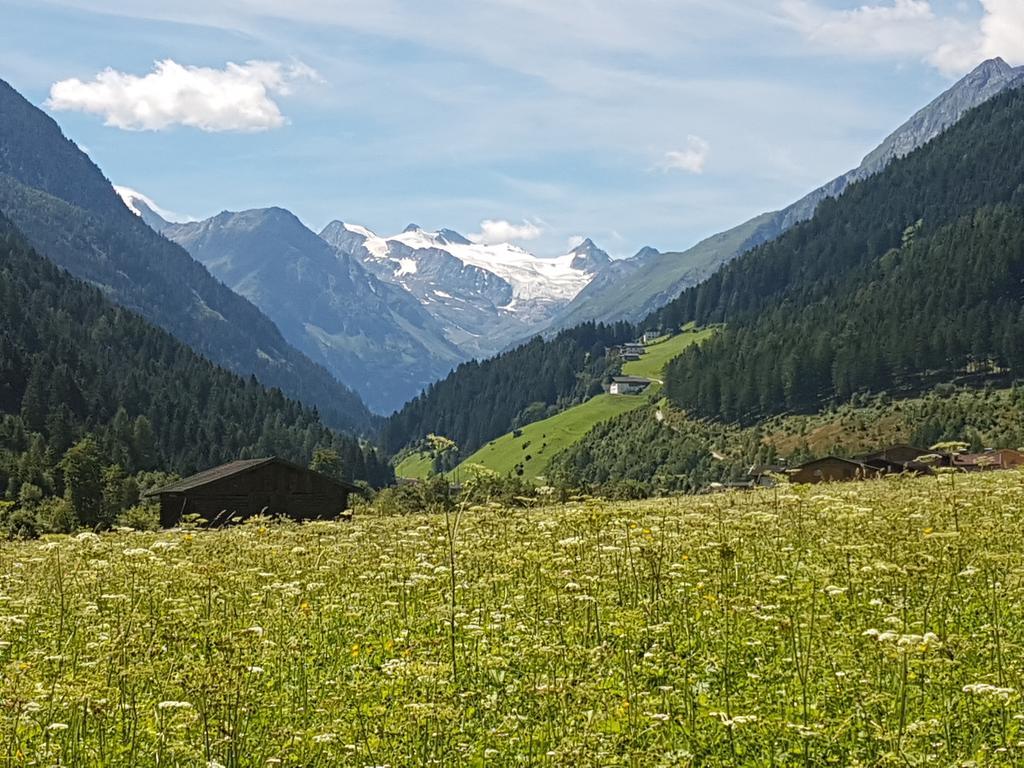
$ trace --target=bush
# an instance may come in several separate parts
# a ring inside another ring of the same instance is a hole
[[[38,538],[39,532],[35,515],[31,509],[17,505],[13,502],[0,501],[0,530],[7,539],[29,539]]]
[[[160,529],[160,513],[159,504],[143,502],[130,507],[122,512],[117,518],[117,525],[130,528],[139,531],[155,531]]]
[[[39,533],[72,533],[80,527],[80,522],[75,513],[72,504],[68,499],[61,497],[48,497],[35,506],[34,511]]]

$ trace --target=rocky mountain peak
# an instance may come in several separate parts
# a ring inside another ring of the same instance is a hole
[[[660,251],[650,246],[646,246],[638,251],[630,260],[641,261],[660,255]]]
[[[606,266],[611,263],[611,258],[606,252],[597,247],[591,239],[587,238],[570,252],[574,257],[571,264],[574,269],[585,271],[596,271]]]

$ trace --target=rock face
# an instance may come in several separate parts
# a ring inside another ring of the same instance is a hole
[[[449,228],[430,233],[413,224],[398,235],[383,238],[363,227],[334,220],[319,235],[341,254],[350,254],[382,280],[408,291],[441,326],[447,340],[460,349],[465,357],[487,357],[540,330],[583,289],[615,262],[589,239],[561,257],[546,260],[510,244],[488,245],[474,242]]]
[[[701,281],[723,264],[750,249],[775,238],[796,224],[809,219],[823,199],[841,195],[849,185],[877,173],[894,160],[927,143],[959,121],[965,113],[1008,89],[1024,86],[1024,67],[1013,68],[1000,58],[985,62],[912,117],[869,154],[858,167],[837,178],[781,211],[767,213],[702,242],[687,251],[664,253],[649,257],[617,279],[595,281],[556,316],[548,330],[567,327],[589,320],[611,321],[621,319],[637,321],[674,298],[686,288]]]
[[[285,209],[271,208],[234,213],[226,211],[206,221],[165,226],[163,234],[183,247],[235,291],[250,299],[276,322],[287,339],[355,388],[375,411],[386,413],[399,407],[428,384],[446,375],[464,356],[446,340],[437,322],[407,291],[376,278],[353,255],[330,246]]]

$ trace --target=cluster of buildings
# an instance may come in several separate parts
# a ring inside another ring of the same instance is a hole
[[[828,456],[791,467],[780,465],[753,466],[749,471],[747,480],[714,485],[710,490],[749,489],[774,486],[780,476],[787,477],[790,483],[807,484],[859,481],[897,474],[930,475],[938,468],[948,468],[965,472],[1004,470],[1024,467],[1024,453],[1011,449],[991,449],[979,453],[961,454],[931,450],[904,444],[898,444],[876,452],[852,458]]]
[[[625,362],[632,362],[640,360],[642,356],[646,354],[646,341],[642,340],[635,342],[630,342],[617,346],[605,348],[605,354],[607,358],[618,358]]]
[[[638,361],[647,353],[646,346],[656,340],[659,336],[654,332],[646,332],[639,341],[626,343],[618,346],[605,348],[606,358],[617,358],[624,362],[633,362]],[[610,395],[634,395],[641,394],[653,383],[651,379],[642,377],[621,375],[612,378],[608,391]]]

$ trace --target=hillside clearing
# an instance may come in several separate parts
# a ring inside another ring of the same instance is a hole
[[[398,463],[395,467],[395,473],[396,477],[406,479],[426,479],[433,471],[433,456],[430,452],[424,451],[417,451],[409,454]]]
[[[696,753],[704,765],[958,765],[980,756],[984,765],[1020,765],[1024,680],[1018,661],[1024,641],[1024,528],[1024,475],[1008,472],[866,483],[620,504],[587,501],[524,512],[484,506],[464,512],[451,551],[444,516],[360,517],[350,524],[247,525],[223,531],[89,534],[0,547],[3,668],[0,737],[13,762],[120,767],[140,765],[476,765],[621,766],[692,765]],[[448,561],[454,551],[455,598]]]
[[[456,479],[474,466],[482,466],[501,475],[516,473],[529,480],[541,480],[552,458],[579,440],[599,423],[649,404],[661,388],[657,381],[642,395],[600,395],[542,421],[533,423],[516,432],[509,433],[489,443],[463,461],[453,474]],[[687,330],[675,336],[648,346],[647,353],[638,361],[624,363],[622,368],[623,374],[657,380],[666,363],[692,344],[701,342],[714,333],[713,329]]]

